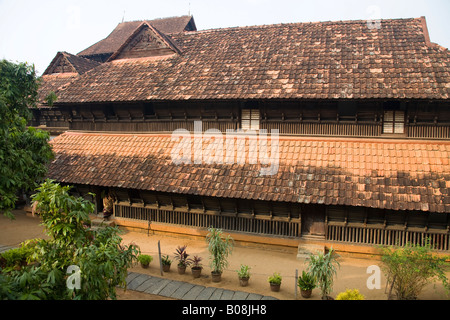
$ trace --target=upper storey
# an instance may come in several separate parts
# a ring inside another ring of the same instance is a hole
[[[62,90],[57,91],[59,104],[73,104],[103,102],[135,102],[140,101],[183,100],[318,99],[428,99],[448,100],[450,92],[450,55],[448,50],[430,42],[424,18],[409,19],[382,20],[379,26],[375,27],[366,21],[349,21],[287,24],[234,28],[166,34],[152,24],[152,30],[173,53],[157,59],[153,56],[138,59],[134,56],[122,57],[113,53],[107,62],[82,75]],[[128,36],[115,52],[128,43],[136,40]]]
[[[78,53],[79,56],[102,62],[104,62],[124,44],[129,38],[144,22],[154,27],[162,33],[167,35],[189,31],[196,31],[196,26],[192,16],[183,16],[179,17],[175,17],[143,21],[136,21],[122,22],[116,27],[109,36]]]

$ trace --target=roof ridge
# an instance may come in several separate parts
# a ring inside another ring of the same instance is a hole
[[[185,32],[184,34],[191,34],[212,32],[236,29],[248,29],[267,28],[283,26],[304,25],[331,24],[329,25],[338,24],[356,24],[367,23],[368,19],[361,19],[357,20],[343,20],[335,21],[329,20],[325,21],[295,22],[282,23],[268,24],[256,25],[242,26],[238,26],[219,28],[206,29],[202,30],[192,31]],[[417,20],[418,22],[422,22],[421,18],[394,18],[390,19],[379,19],[382,21],[405,21],[410,20],[412,21]]]
[[[128,23],[143,22],[147,22],[163,20],[169,19],[182,18],[184,17],[189,18],[187,17],[191,18],[194,16],[190,15],[183,15],[181,16],[175,16],[159,18],[151,19],[143,19],[129,20],[121,22],[120,22],[117,24]]]

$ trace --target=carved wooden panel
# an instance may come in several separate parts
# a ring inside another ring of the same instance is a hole
[[[71,65],[67,59],[62,55],[60,55],[56,62],[54,64],[49,74],[60,73],[69,73],[76,72],[75,68]]]
[[[143,27],[141,31],[137,33],[119,54],[115,59],[137,58],[141,57],[158,56],[169,54],[173,54],[173,51],[154,31],[147,27]]]

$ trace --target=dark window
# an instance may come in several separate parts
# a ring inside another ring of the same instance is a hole
[[[404,111],[392,110],[388,110],[384,112],[383,133],[388,134],[404,134],[405,132],[405,113]]]
[[[150,116],[156,115],[155,114],[155,113],[154,109],[153,104],[149,103],[145,103],[144,106],[144,114]]]
[[[259,130],[260,114],[259,110],[257,109],[244,109],[242,110],[241,119],[241,128],[244,130]]]

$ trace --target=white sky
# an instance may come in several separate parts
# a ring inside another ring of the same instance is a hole
[[[217,28],[281,23],[350,20],[386,18],[408,18],[426,16],[431,40],[446,48],[450,48],[450,0],[296,0],[173,0],[83,0],[79,1],[69,0],[0,0],[0,58],[16,61],[34,63],[39,75],[45,70],[58,51],[65,51],[75,54],[104,38],[125,18],[125,21],[151,19],[192,14],[199,30]]]

